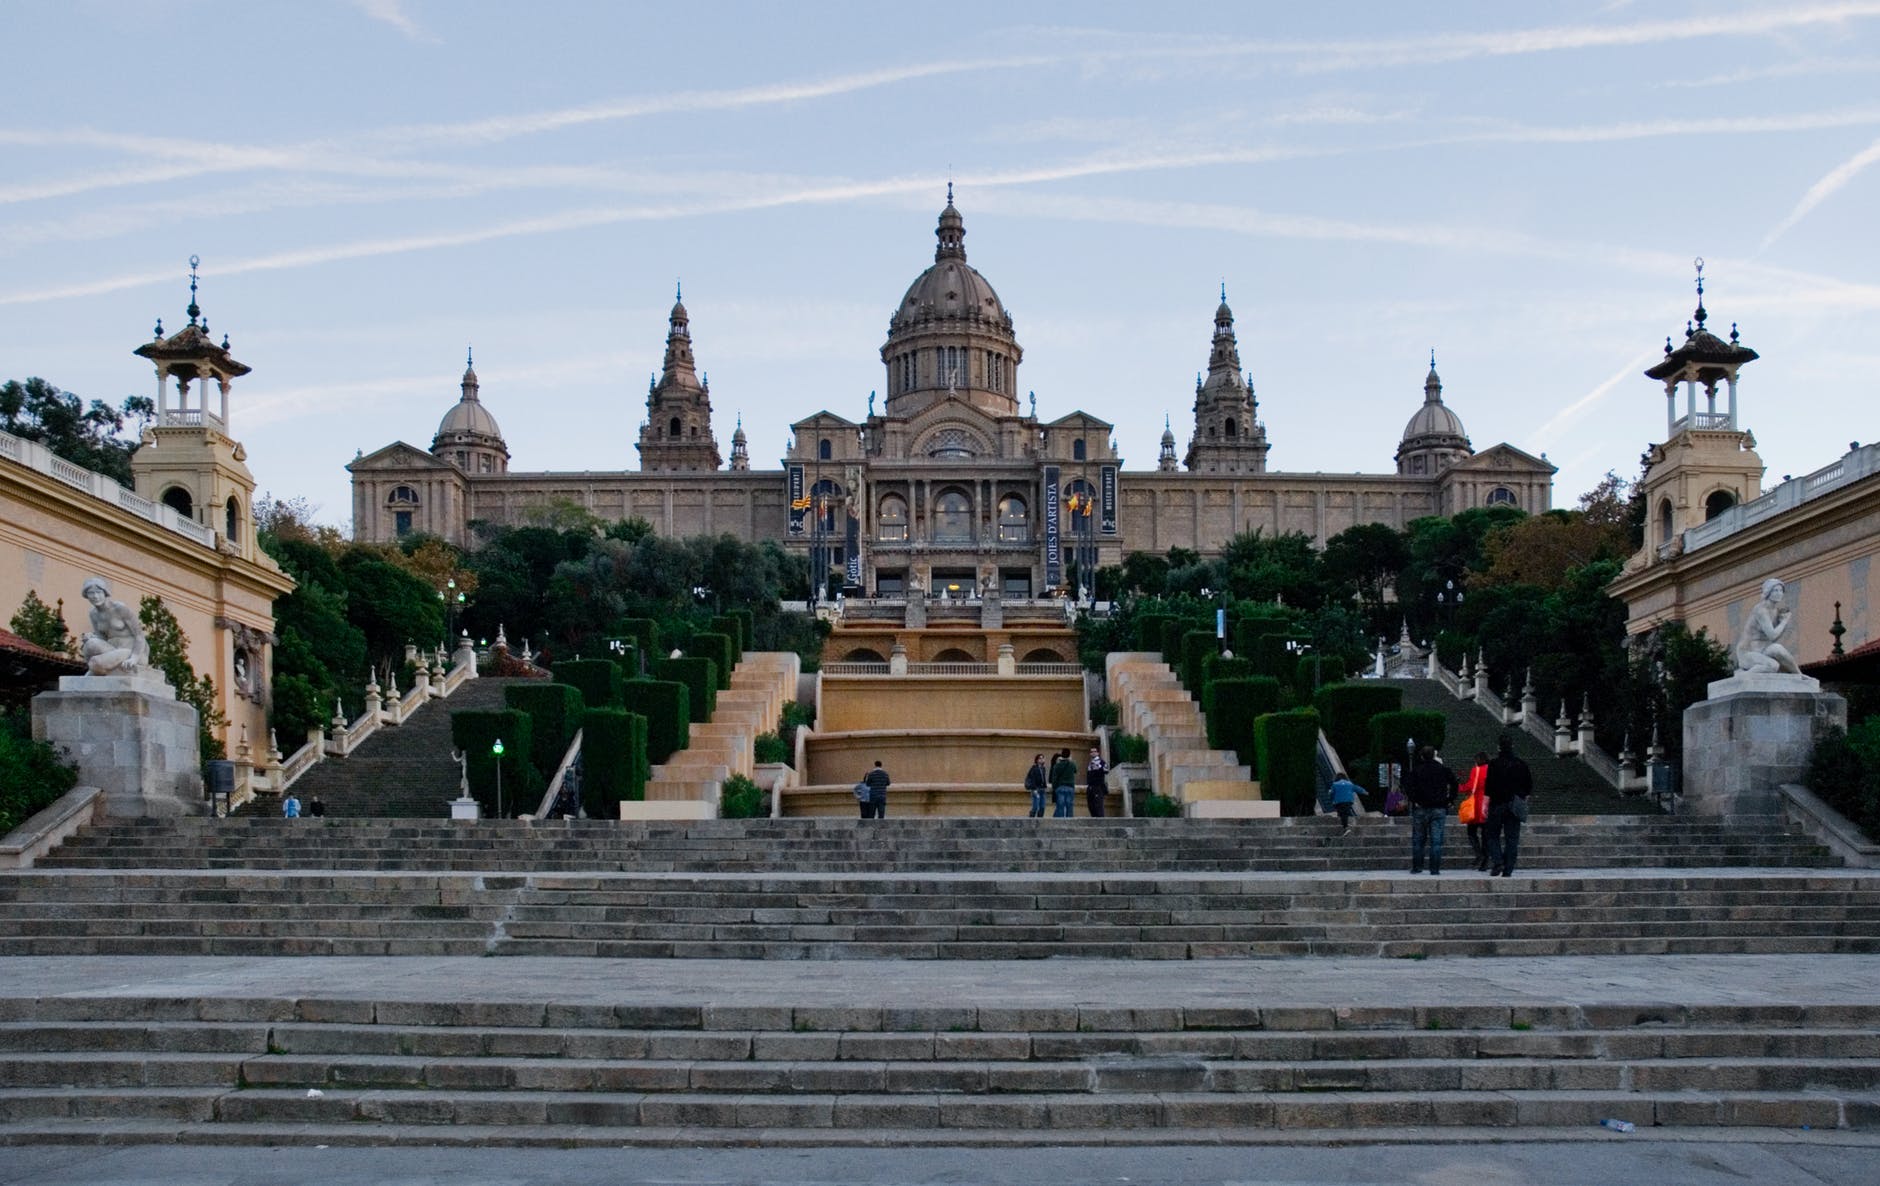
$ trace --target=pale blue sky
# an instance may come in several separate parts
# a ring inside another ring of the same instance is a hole
[[[131,349],[183,320],[188,255],[201,255],[205,314],[255,373],[238,385],[232,420],[263,490],[311,498],[329,523],[351,519],[344,462],[396,439],[427,447],[473,344],[484,395],[521,470],[634,469],[648,373],[658,368],[674,281],[681,278],[724,449],[741,412],[757,468],[775,467],[792,421],[824,408],[859,420],[884,377],[877,353],[901,291],[928,262],[949,169],[968,228],[967,253],[1011,309],[1026,356],[1018,377],[1047,419],[1081,408],[1113,422],[1130,469],[1152,468],[1165,412],[1184,447],[1220,284],[1225,280],[1279,470],[1386,470],[1435,348],[1447,395],[1478,449],[1505,440],[1558,463],[1555,504],[1569,505],[1610,467],[1627,476],[1664,427],[1662,393],[1640,373],[1691,315],[1691,257],[1705,256],[1711,319],[1765,356],[1745,372],[1741,411],[1775,480],[1814,469],[1875,434],[1880,304],[1880,1],[1808,3],[683,5],[457,3],[440,0],[5,3],[0,18],[9,71],[0,134],[0,378],[39,375],[90,399],[149,393],[154,381]]]

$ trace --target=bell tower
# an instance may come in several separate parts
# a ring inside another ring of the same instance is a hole
[[[1695,259],[1697,304],[1683,343],[1675,348],[1667,337],[1663,360],[1644,373],[1663,384],[1667,401],[1667,438],[1649,450],[1647,470],[1642,482],[1647,511],[1644,561],[1673,556],[1684,532],[1759,494],[1764,467],[1755,449],[1755,438],[1738,424],[1738,375],[1740,368],[1760,355],[1743,345],[1733,323],[1727,343],[1707,328],[1702,258]],[[1727,402],[1718,409],[1720,384]],[[1679,415],[1680,388],[1685,406]]]
[[[245,464],[245,447],[230,435],[230,393],[233,380],[249,373],[251,368],[232,358],[226,333],[217,345],[197,300],[199,256],[190,256],[189,322],[167,338],[159,319],[153,339],[133,352],[153,362],[157,376],[156,421],[144,431],[142,443],[130,460],[136,492],[216,532],[218,548],[251,561],[258,555],[252,524],[253,477]]]
[[[1228,304],[1223,283],[1220,303],[1216,312],[1207,375],[1197,379],[1194,408],[1195,428],[1184,462],[1189,471],[1234,474],[1265,473],[1269,447],[1264,427],[1257,421],[1257,403],[1250,381],[1242,375],[1232,312]]]
[[[642,471],[698,471],[720,469],[721,458],[711,426],[711,409],[708,383],[696,373],[689,328],[689,317],[679,289],[675,293],[675,303],[671,311],[662,373],[649,387],[646,422],[642,425],[639,446]]]

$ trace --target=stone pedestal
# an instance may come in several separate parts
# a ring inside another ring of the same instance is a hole
[[[58,691],[39,694],[32,702],[33,737],[63,750],[77,767],[80,784],[100,787],[103,812],[112,817],[170,817],[202,814],[206,811],[200,765],[198,713],[179,699],[159,673],[147,671],[131,676],[62,676]]]
[[[1831,727],[1846,727],[1847,707],[1843,696],[1821,692],[1819,682],[1809,677],[1783,674],[1742,674],[1709,684],[1710,698],[1686,708],[1683,719],[1683,811],[1703,815],[1776,815],[1781,809],[1780,784],[1804,782],[1815,745]]]

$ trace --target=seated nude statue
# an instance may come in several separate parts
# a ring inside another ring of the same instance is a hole
[[[92,577],[82,585],[83,596],[91,603],[90,620],[91,630],[81,638],[80,655],[86,661],[90,675],[130,674],[139,671],[148,660],[148,647],[136,612],[122,602],[111,598],[109,585],[102,577]]]
[[[1755,674],[1800,673],[1795,657],[1781,641],[1792,625],[1792,610],[1784,605],[1785,585],[1780,579],[1770,578],[1763,582],[1761,599],[1750,611],[1744,623],[1736,649],[1737,670]]]

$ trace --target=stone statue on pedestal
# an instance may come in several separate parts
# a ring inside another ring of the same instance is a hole
[[[1778,578],[1769,578],[1762,583],[1762,598],[1747,614],[1735,651],[1737,671],[1755,674],[1800,674],[1797,662],[1782,640],[1793,624],[1793,611],[1785,605],[1785,583]]]
[[[148,661],[148,647],[137,613],[121,601],[111,598],[109,584],[101,577],[92,577],[82,585],[82,594],[91,605],[90,617],[91,631],[83,635],[80,642],[80,655],[85,660],[90,676],[129,675],[139,672]]]

